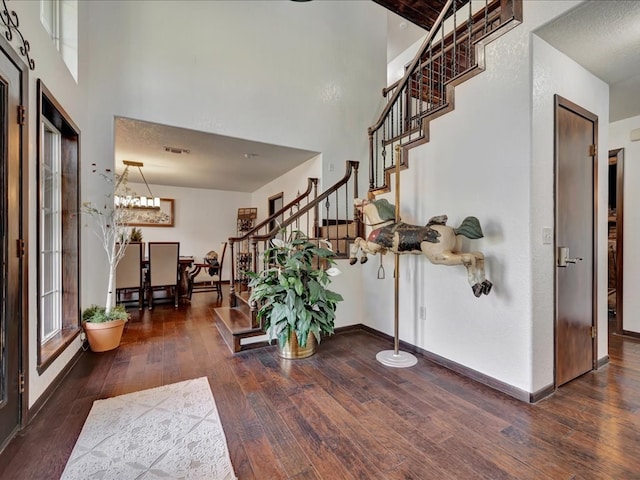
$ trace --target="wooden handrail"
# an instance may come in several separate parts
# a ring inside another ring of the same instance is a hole
[[[371,135],[382,126],[393,105],[397,100],[401,92],[405,87],[414,71],[421,61],[422,56],[427,50],[432,41],[433,37],[440,28],[446,17],[446,14],[450,8],[454,0],[448,0],[438,17],[432,28],[423,42],[418,53],[406,71],[402,79],[399,81],[398,86],[383,110],[377,122],[367,130],[370,136]]]
[[[314,178],[308,177],[308,183],[307,190],[301,194],[267,218],[253,227],[253,228],[240,237],[229,237],[229,242],[231,243],[243,241],[249,238],[266,225],[275,220],[284,213],[300,203],[304,199],[309,196],[314,186],[317,186],[318,178]]]
[[[333,193],[335,193],[339,188],[347,183],[351,176],[353,171],[355,170],[357,174],[359,163],[358,161],[347,161],[347,165],[345,174],[342,179],[306,205],[297,212],[282,222],[281,226],[273,229],[265,235],[256,235],[251,238],[251,243],[255,242],[266,241],[276,237],[280,230],[287,227],[307,213],[312,209],[317,207]],[[357,195],[357,185],[354,191],[354,195]]]

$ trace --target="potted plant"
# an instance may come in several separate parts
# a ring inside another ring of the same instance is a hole
[[[321,341],[321,336],[333,334],[334,328],[335,313],[338,302],[343,300],[341,295],[326,288],[331,278],[341,272],[334,267],[333,252],[328,248],[321,247],[312,242],[301,231],[293,231],[287,240],[273,239],[270,247],[263,253],[269,264],[262,272],[248,272],[251,290],[250,301],[258,306],[257,317],[271,340],[278,338],[279,354],[285,358],[305,358],[315,353],[316,344]]]
[[[131,191],[127,186],[127,177],[126,172],[121,176],[108,169],[101,176],[113,187],[106,195],[105,201],[98,204],[90,202],[83,202],[82,213],[91,217],[93,233],[100,239],[102,246],[106,253],[109,265],[106,297],[104,306],[93,305],[84,310],[82,314],[83,326],[92,351],[97,352],[105,351],[115,348],[119,345],[124,326],[129,317],[124,306],[115,306],[115,274],[118,263],[124,255],[126,247],[131,240],[132,232],[127,225],[130,219],[131,212],[125,208],[118,208],[115,204],[115,195],[130,195]],[[96,338],[96,335],[114,337],[106,340]],[[92,164],[94,173],[96,165]]]
[[[106,308],[102,306],[92,305],[83,311],[82,318],[83,325],[90,347],[93,352],[102,352],[114,349],[119,346],[125,324],[128,321],[129,315],[124,306],[120,305],[115,306],[107,313]]]

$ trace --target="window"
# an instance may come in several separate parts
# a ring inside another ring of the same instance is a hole
[[[78,0],[40,0],[40,14],[41,22],[47,32],[51,38],[56,48],[60,53],[67,67],[77,82],[78,34]]]
[[[42,118],[41,124],[40,179],[39,185],[40,191],[40,263],[41,267],[40,282],[40,303],[41,329],[40,334],[41,342],[45,343],[62,330],[62,278],[61,265],[62,261],[61,240],[62,233],[61,204],[61,133],[46,118]]]
[[[38,80],[39,113],[38,118],[38,253],[38,372],[42,373],[80,332],[79,259],[80,220],[78,214],[80,210],[79,181],[79,130],[40,80]]]

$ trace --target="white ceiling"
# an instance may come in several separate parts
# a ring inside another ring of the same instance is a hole
[[[150,184],[246,192],[252,192],[308,160],[319,154],[315,152],[263,143],[120,117],[115,120],[115,143],[116,171],[121,174],[124,169],[123,160],[131,160],[143,163],[142,173]],[[129,182],[142,183],[142,179],[137,169],[129,169]],[[189,153],[173,153],[165,151],[165,147],[170,147],[188,150]]]
[[[154,184],[236,191],[252,192],[298,165],[316,156],[318,152],[296,149],[124,118],[117,118],[115,128],[116,170],[122,172],[122,159],[144,162],[143,172],[148,182]],[[610,85],[610,122],[640,115],[640,0],[589,0],[535,32],[547,42],[570,57]],[[388,12],[388,60],[393,58],[425,34],[424,30],[396,15]],[[188,149],[190,153],[177,154],[165,152],[164,146]],[[134,170],[129,181],[141,182]]]
[[[615,121],[635,116],[640,114],[640,1],[591,0],[579,5],[575,8],[541,28],[536,32],[540,37],[610,85],[610,121]]]

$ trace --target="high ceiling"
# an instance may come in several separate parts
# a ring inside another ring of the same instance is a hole
[[[540,29],[536,32],[540,37],[587,69],[610,86],[610,121],[615,121],[634,116],[640,115],[640,47],[640,1],[597,0],[585,2]]]
[[[124,118],[117,118],[115,127],[116,167],[121,172],[123,159],[143,162],[146,179],[152,184],[251,192],[300,164],[316,156],[318,152],[268,144]],[[640,115],[640,0],[592,0],[584,3],[535,32],[547,42],[570,57],[610,85],[610,122]],[[443,1],[411,0],[374,0],[380,4],[393,7],[407,16],[414,15],[413,6],[426,6],[424,20],[414,19],[410,22],[392,13],[388,13],[389,61],[427,32],[411,22],[418,21],[424,24],[433,21],[432,6]],[[177,154],[164,151],[166,146],[187,149],[190,153]],[[131,181],[140,182],[134,171]]]

